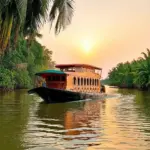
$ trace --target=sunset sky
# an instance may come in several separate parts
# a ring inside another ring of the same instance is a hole
[[[39,41],[48,48],[53,51],[53,60],[55,60],[57,64],[62,63],[84,63],[94,65],[103,68],[103,73],[102,77],[105,78],[109,70],[110,69],[120,62],[130,61],[135,58],[135,59],[140,56],[142,51],[145,51],[146,48],[150,48],[150,0],[75,0],[74,6],[75,10],[72,22],[68,27],[57,36],[54,35],[54,30],[50,30],[49,24],[45,24],[45,26],[40,30],[44,37]]]

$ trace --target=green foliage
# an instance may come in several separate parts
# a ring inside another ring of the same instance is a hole
[[[29,72],[26,70],[19,70],[15,72],[14,75],[15,84],[15,88],[29,88],[31,85],[31,81],[32,83],[30,76],[29,77]]]
[[[105,85],[109,85],[110,83],[109,84],[109,79],[107,78],[105,79],[104,79],[100,81],[101,83],[101,84]]]
[[[35,57],[34,60],[34,64],[38,65],[42,65],[43,63],[43,59],[44,53],[43,48],[40,43],[39,43],[36,41],[33,43],[32,44],[29,51],[30,51],[29,54],[29,57],[31,57],[30,54],[31,55],[33,55],[32,57],[33,58],[33,56]]]
[[[1,66],[0,67],[0,88],[3,88],[1,87],[6,88],[13,89],[15,84],[14,76],[14,72],[12,72],[9,70]]]
[[[7,88],[26,88],[32,85],[32,80],[35,73],[43,69],[47,69],[51,67],[54,67],[54,63],[51,58],[52,52],[47,49],[40,44],[36,41],[36,37],[40,38],[42,35],[38,33],[38,28],[46,22],[47,17],[52,25],[56,18],[55,32],[56,34],[60,32],[60,30],[65,28],[68,24],[70,24],[73,12],[73,8],[72,5],[73,1],[67,0],[53,0],[55,1],[46,0],[0,0],[0,62],[1,74],[0,87]],[[48,17],[48,14],[49,5],[51,5],[50,13]]]
[[[149,89],[150,87],[150,50],[148,49],[147,48],[147,53],[142,52],[144,58],[140,57],[140,58],[131,62],[119,63],[116,67],[112,68],[113,69],[109,71],[108,79],[109,77],[109,84],[112,85],[122,87],[132,88],[135,87],[141,89]]]
[[[35,40],[33,41],[31,47],[29,47],[27,46],[27,42],[23,37],[19,37],[18,45],[17,46],[15,50],[12,50],[12,47],[9,48],[7,53],[2,57],[1,56],[0,75],[0,87],[7,88],[28,88],[34,85],[33,80],[35,73],[45,69],[49,69],[51,68],[49,67],[54,65],[52,60],[51,58],[52,52],[47,49]]]
[[[51,58],[52,54],[52,50],[51,52],[36,41],[36,37],[41,37],[42,35],[38,33],[38,30],[46,21],[48,17],[50,22],[51,23],[56,22],[55,29],[55,33],[58,34],[61,29],[65,29],[66,26],[70,24],[73,13],[73,1],[67,0],[55,0],[53,1],[47,0],[0,0],[0,59],[1,77],[0,86],[4,88],[26,88],[32,85],[32,80],[35,72],[39,71],[43,69],[53,68],[55,63]],[[49,5],[52,5],[49,14],[49,18],[48,13]]]
[[[17,45],[16,49],[12,49],[14,48],[10,47],[7,53],[5,53],[5,55],[3,57],[2,61],[3,65],[5,68],[14,69],[16,65],[16,64],[23,63],[21,62],[27,63],[27,59],[28,55],[27,50],[27,45],[26,40],[23,39],[25,38],[20,37],[18,43],[18,47]]]
[[[28,37],[28,38],[30,42],[38,35],[37,32],[40,27],[48,20],[50,21],[51,25],[56,19],[55,32],[59,33],[61,29],[65,29],[66,26],[70,24],[72,16],[73,16],[73,5],[72,7],[73,1],[71,0],[53,0],[55,1],[47,0],[0,0],[0,55],[4,54],[6,49],[9,44],[10,37],[14,36],[14,40],[13,42],[15,46],[16,42],[20,33],[24,33],[24,37]],[[52,8],[50,9],[50,13],[48,16],[49,8]]]

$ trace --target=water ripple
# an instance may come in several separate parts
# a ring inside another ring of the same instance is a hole
[[[11,149],[16,150],[16,149],[20,150],[24,149],[29,150],[62,150],[66,149],[71,150],[71,149],[78,150],[97,150],[101,149],[105,150],[142,150],[148,150],[150,146],[150,94],[146,92],[142,92],[134,90],[129,90],[109,89],[108,94],[106,99],[102,100],[91,100],[80,102],[74,102],[59,104],[42,104],[36,95],[31,97],[34,98],[29,100],[28,95],[23,96],[22,101],[10,100],[1,101],[0,108],[0,144],[4,145],[3,149],[7,149],[8,142],[11,145],[15,145],[17,143],[15,148],[11,147]],[[14,94],[14,95],[16,99],[16,95]],[[7,100],[7,94],[6,97]]]
[[[125,95],[117,93],[113,95],[107,96],[107,100],[103,101],[99,100],[95,101],[88,101],[84,102],[83,106],[78,109],[78,107],[72,108],[74,103],[69,103],[68,109],[63,110],[63,105],[55,105],[55,109],[52,108],[52,106],[40,106],[37,110],[37,116],[32,116],[32,117],[28,124],[28,132],[26,132],[27,138],[25,139],[32,139],[37,145],[49,148],[68,149],[77,149],[75,150],[84,149],[90,149],[88,150],[97,149],[137,149],[137,145],[142,149],[148,149],[148,146],[150,146],[150,129],[150,120],[146,120],[144,115],[139,116],[141,111],[139,106],[135,105],[134,99],[137,97],[133,94]],[[28,141],[28,145],[32,145],[33,142]],[[56,107],[58,111],[55,115],[55,113]],[[43,111],[43,113],[38,113],[39,111]]]

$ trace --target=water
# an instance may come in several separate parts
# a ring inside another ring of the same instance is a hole
[[[26,89],[8,93],[0,93],[0,149],[11,150],[58,150],[65,149],[72,150],[70,149],[79,150],[128,150],[146,150],[150,149],[150,93],[133,90],[119,90],[116,88],[111,88],[107,87],[107,93],[109,93],[108,98],[101,100],[92,100],[80,102],[75,102],[59,104],[47,104],[41,103],[41,99],[39,97],[32,95],[28,95]]]

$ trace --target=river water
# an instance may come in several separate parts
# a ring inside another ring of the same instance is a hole
[[[41,103],[41,99],[34,95],[28,95],[26,90],[22,90],[6,93],[0,93],[0,150],[58,150],[65,149],[72,150],[70,149],[79,150],[146,150],[150,149],[150,93],[133,90],[119,90],[121,89],[107,87],[106,91],[109,96],[102,100],[92,100],[80,102],[75,102],[59,104],[47,104]]]

